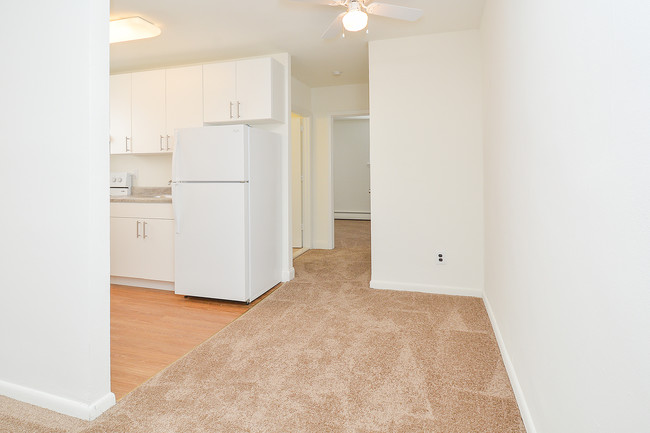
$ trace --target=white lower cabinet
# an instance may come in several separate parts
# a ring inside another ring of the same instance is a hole
[[[174,221],[170,219],[125,217],[115,217],[111,216],[111,276],[173,282],[174,280]]]

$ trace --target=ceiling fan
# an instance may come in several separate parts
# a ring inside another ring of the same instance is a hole
[[[343,6],[348,10],[339,14],[322,35],[322,39],[330,39],[338,36],[342,33],[343,29],[352,32],[363,30],[367,26],[368,18],[368,14],[414,22],[422,16],[423,11],[419,9],[378,2],[371,0],[293,0],[296,1],[333,6]]]

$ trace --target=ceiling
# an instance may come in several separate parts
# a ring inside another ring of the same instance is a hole
[[[423,17],[413,23],[375,16],[369,18],[368,32],[348,33],[345,38],[324,40],[319,37],[343,8],[285,0],[111,0],[111,19],[140,16],[162,28],[162,35],[150,39],[113,44],[110,49],[112,73],[255,56],[288,51],[292,58],[292,71],[294,76],[309,86],[314,87],[368,82],[368,41],[375,40],[478,28],[485,0],[380,0],[387,3],[424,9]],[[343,73],[337,77],[331,74],[335,69]]]

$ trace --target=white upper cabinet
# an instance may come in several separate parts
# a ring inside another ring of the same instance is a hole
[[[132,87],[131,74],[119,74],[110,77],[110,150],[112,154],[128,153],[132,150],[131,141],[131,93]]]
[[[235,114],[237,95],[236,88],[236,62],[225,62],[203,65],[203,88],[204,122],[211,122],[232,121]]]
[[[176,129],[203,125],[202,66],[197,66],[149,71],[111,76],[110,110],[111,114],[111,154],[125,153],[142,154],[171,153],[173,149]]]
[[[203,98],[202,77],[203,71],[202,66],[195,66],[176,68],[166,70],[166,126],[165,149],[171,152],[174,148],[175,140],[175,131],[180,128],[197,127],[203,126]]]
[[[284,95],[282,83],[283,68],[278,62],[271,58],[260,58],[237,61],[237,116],[243,120],[271,120],[284,121],[282,110],[284,103]]]
[[[284,121],[284,70],[280,63],[269,57],[221,63],[203,65],[204,101],[204,123],[245,123],[280,121]]]
[[[279,62],[270,57],[243,60],[114,75],[110,77],[110,142],[111,154],[146,154],[171,153],[174,148],[176,130],[181,128],[200,127],[205,123],[247,123],[282,122],[286,119],[285,100],[286,96],[284,68]]]
[[[134,153],[158,153],[166,151],[166,77],[165,70],[156,70],[152,71],[132,73],[132,144]]]

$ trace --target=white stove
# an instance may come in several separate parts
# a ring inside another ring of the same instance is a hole
[[[110,172],[110,196],[126,196],[131,195],[131,189],[132,183],[131,174],[124,172]]]

